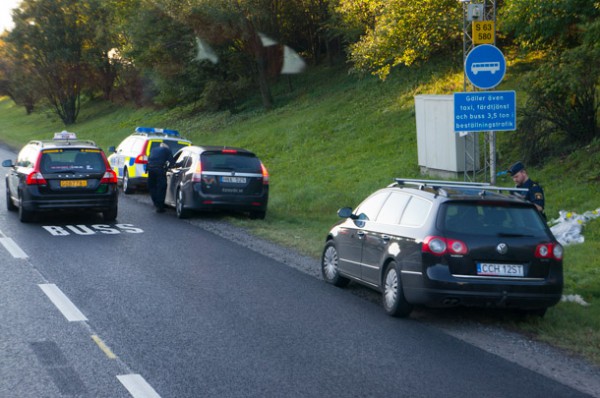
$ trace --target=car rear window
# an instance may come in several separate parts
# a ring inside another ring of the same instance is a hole
[[[147,151],[148,155],[149,154],[153,148],[157,147],[163,142],[168,145],[172,153],[173,154],[174,154],[182,148],[186,146],[189,146],[189,143],[182,141],[164,140],[151,140],[153,141],[149,141]]]
[[[105,171],[105,166],[103,158],[99,149],[82,149],[75,148],[71,149],[59,149],[46,151],[42,152],[42,156],[40,162],[40,171],[43,173],[53,173],[68,170],[72,171],[91,172],[101,172]]]
[[[231,171],[253,173],[261,173],[261,165],[259,159],[253,155],[241,154],[242,153],[233,154],[217,152],[204,152],[201,156],[203,170],[208,171]]]
[[[516,206],[512,204],[487,204],[479,202],[447,202],[441,207],[437,225],[444,231],[450,233],[462,233],[492,236],[526,235],[540,237],[548,236],[545,225],[535,208],[526,206]]]

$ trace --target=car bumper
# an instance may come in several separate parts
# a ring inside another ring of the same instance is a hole
[[[402,274],[403,287],[405,296],[408,302],[435,307],[468,306],[530,309],[546,308],[556,304],[561,300],[563,285],[562,273],[558,270],[545,279],[521,278],[466,277],[452,275],[446,266],[439,265],[429,267],[426,276],[411,272]]]
[[[115,208],[118,204],[118,191],[116,186],[110,186],[106,194],[96,195],[74,195],[67,198],[63,195],[38,195],[30,193],[23,196],[21,205],[24,210],[38,212],[61,210],[79,210],[102,211]]]
[[[268,193],[261,196],[235,195],[207,195],[194,190],[191,200],[186,200],[186,209],[200,211],[223,210],[249,212],[266,212],[268,203]]]

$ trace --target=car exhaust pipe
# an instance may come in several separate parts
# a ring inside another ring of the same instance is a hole
[[[458,305],[460,301],[458,298],[448,297],[444,299],[443,299],[442,303],[447,306],[454,306]]]

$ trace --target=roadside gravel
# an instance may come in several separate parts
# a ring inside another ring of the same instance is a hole
[[[493,354],[588,394],[593,397],[600,398],[600,368],[574,355],[523,335],[494,325],[488,325],[478,321],[476,316],[471,316],[464,310],[440,310],[418,309],[410,316],[415,320],[435,327],[452,336]],[[292,249],[281,246],[255,236],[243,229],[212,217],[196,216],[184,221],[239,244],[259,253],[270,257],[311,276],[321,279],[319,260],[300,254]],[[346,290],[369,301],[380,303],[380,294],[352,282]],[[127,196],[151,207],[152,205],[148,195],[142,193]],[[175,216],[173,210],[169,208],[167,215]]]

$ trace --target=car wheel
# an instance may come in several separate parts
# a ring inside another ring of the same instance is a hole
[[[251,211],[250,214],[250,218],[253,219],[257,219],[264,220],[266,216],[266,211]]]
[[[333,241],[329,240],[326,244],[323,253],[321,263],[321,270],[323,279],[327,282],[335,286],[342,287],[347,286],[350,281],[351,280],[340,275],[338,267],[339,263],[339,258],[338,254],[337,249]]]
[[[7,210],[9,211],[13,211],[17,210],[17,205],[16,207],[11,198],[11,196],[7,185],[6,192],[6,198]]]
[[[406,301],[402,288],[401,280],[396,263],[392,261],[386,267],[383,280],[383,297],[382,295],[383,306],[387,314],[396,317],[407,317],[412,312],[413,306]]]
[[[118,207],[116,206],[106,211],[102,212],[103,216],[103,220],[106,222],[110,222],[116,220],[118,213]]]
[[[19,220],[24,223],[27,223],[32,221],[34,217],[34,212],[24,209],[22,203],[22,199],[18,208],[19,216]]]
[[[135,188],[131,185],[127,169],[125,168],[124,167],[123,184],[123,192],[126,194],[131,194],[135,192]]]
[[[185,209],[185,206],[183,193],[181,189],[177,189],[176,198],[175,208],[177,217],[181,219],[189,217],[189,211]]]

